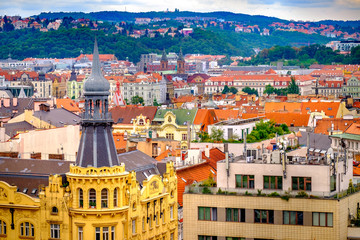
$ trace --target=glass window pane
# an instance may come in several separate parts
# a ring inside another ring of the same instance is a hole
[[[269,210],[268,212],[269,218],[268,224],[269,223],[273,224],[274,222],[274,211],[273,210]]]
[[[240,217],[241,219],[240,218],[241,222],[245,222],[245,209],[241,209],[240,212]]]
[[[254,210],[255,216],[255,222],[258,223],[260,222],[260,210]]]
[[[296,212],[292,211],[291,213],[290,211],[290,224],[292,225],[296,225]]]
[[[333,225],[333,214],[331,213],[327,213],[327,226],[332,227]]]
[[[311,178],[307,178],[306,189],[307,191],[311,191]]]
[[[226,221],[231,221],[231,210],[232,209],[228,208],[226,210]]]
[[[298,220],[297,221],[297,225],[303,225],[303,212],[297,212],[297,216]]]
[[[262,223],[266,223],[267,221],[267,211],[263,210],[261,212],[261,221]]]
[[[277,189],[282,189],[282,177],[280,176],[278,176],[277,179],[278,182]]]
[[[238,216],[239,212],[238,209],[233,209],[233,221],[238,222],[239,221]]]
[[[292,188],[293,190],[297,190],[298,188],[298,186],[297,179],[298,181],[297,177],[292,177]]]
[[[241,175],[236,175],[236,187],[241,187]]]
[[[248,176],[243,176],[242,181],[243,179],[242,186],[244,188],[248,188]]]
[[[199,213],[199,220],[204,220],[204,208],[203,207],[199,207],[198,209]]]
[[[319,213],[315,212],[313,214],[313,226],[319,226]]]
[[[212,216],[211,214],[212,219],[210,220],[215,221],[217,221],[217,208],[211,208],[212,210]]]
[[[269,177],[268,176],[264,176],[264,189],[269,189]]]
[[[283,212],[284,224],[289,224],[289,212],[288,211],[285,211]]]
[[[326,226],[326,213],[320,213],[320,226]]]
[[[271,179],[271,189],[275,189],[275,176],[272,176]]]
[[[210,209],[211,208],[207,207],[205,209],[205,220],[210,220]]]
[[[300,177],[299,180],[299,190],[305,190],[304,185],[304,178]]]

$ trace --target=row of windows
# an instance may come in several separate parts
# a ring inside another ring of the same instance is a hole
[[[314,226],[333,227],[333,213],[319,212],[312,212],[312,225]],[[283,224],[288,225],[304,225],[304,213],[301,211],[283,211]],[[254,222],[259,223],[274,224],[274,210],[270,210],[254,209]],[[217,221],[218,218],[217,213],[218,212],[216,207],[198,207],[198,220],[211,221]],[[225,218],[227,222],[245,222],[245,209],[233,208],[226,208],[226,218]]]
[[[20,224],[20,236],[25,237],[34,237],[35,235],[34,225],[32,223],[26,222],[24,222]],[[50,237],[54,239],[59,239],[60,237],[60,225],[58,224],[50,224]],[[6,237],[7,231],[7,226],[5,222],[1,220],[0,221],[0,235],[5,235]]]
[[[109,193],[108,189],[105,188],[101,190],[101,208],[108,208],[109,204]],[[96,190],[94,189],[90,189],[88,195],[88,204],[89,208],[96,208],[97,204],[96,195]],[[79,198],[78,206],[81,208],[85,207],[84,206],[83,202],[84,198],[83,190],[79,188],[78,193]],[[118,192],[119,192],[118,188],[115,188],[113,192],[113,206],[116,207],[118,206]]]
[[[263,176],[263,188],[265,189],[269,189],[282,190],[283,188],[283,177],[281,176]],[[236,186],[237,188],[254,189],[255,187],[255,179],[254,175],[235,175]],[[311,177],[292,177],[292,190],[296,190],[311,191]]]

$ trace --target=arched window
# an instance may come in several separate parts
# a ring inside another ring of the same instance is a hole
[[[114,207],[117,207],[118,205],[118,188],[115,188],[114,190],[113,199],[113,203]]]
[[[32,224],[28,222],[24,222],[20,224],[20,235],[23,236],[29,236],[34,237],[34,228],[33,224]]]
[[[82,208],[83,208],[83,190],[80,188],[78,192],[79,196],[78,194],[79,198],[79,207]]]
[[[50,213],[54,214],[58,214],[58,208],[54,206],[53,208],[52,206],[52,212]]]
[[[7,234],[6,223],[4,221],[0,220],[0,235],[6,235]]]
[[[144,120],[142,119],[139,120],[139,125],[144,125]]]
[[[108,206],[108,190],[106,189],[102,189],[101,194],[101,207],[103,208],[107,208]]]
[[[92,208],[96,208],[96,193],[95,189],[90,189],[89,192],[89,207]]]

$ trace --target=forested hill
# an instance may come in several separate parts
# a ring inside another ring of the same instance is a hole
[[[101,11],[99,12],[92,12],[88,13],[78,12],[49,12],[47,13],[43,12],[39,14],[39,18],[54,19],[60,19],[66,17],[71,17],[75,19],[83,18],[87,18],[93,20],[99,20],[116,22],[127,21],[135,21],[135,18],[168,18],[173,19],[178,18],[191,17],[206,18],[223,19],[227,21],[233,21],[240,22],[246,24],[256,24],[261,27],[265,27],[274,22],[288,22],[288,21],[273,17],[262,16],[258,15],[250,15],[238,13],[226,12],[210,12],[206,13],[185,11],[165,12],[157,12],[153,11],[149,12],[143,12],[137,13],[133,12],[113,11]]]
[[[84,27],[85,28],[71,29],[60,28],[56,31],[41,32],[34,29],[26,29],[0,33],[0,59],[7,58],[10,52],[12,58],[21,60],[28,57],[45,58],[58,58],[77,57],[81,51],[86,54],[92,53],[93,42],[95,34],[99,40],[100,53],[115,54],[118,59],[126,59],[127,56],[131,62],[138,62],[141,54],[154,52],[160,54],[164,48],[169,52],[178,52],[181,47],[184,54],[195,53],[235,56],[250,56],[254,54],[253,48],[269,48],[275,45],[286,46],[300,46],[299,41],[311,44],[323,44],[328,42],[330,39],[320,35],[277,31],[269,36],[260,36],[259,34],[247,33],[238,33],[216,30],[218,31],[203,30],[199,28],[195,28],[193,33],[189,36],[176,35],[174,38],[167,35],[165,37],[159,36],[152,38],[147,37],[135,38],[120,34],[113,34],[102,31],[91,31],[90,28]]]
[[[83,18],[87,18],[93,20],[99,20],[116,22],[127,21],[135,21],[135,18],[168,18],[173,19],[178,18],[191,17],[206,18],[223,19],[226,21],[233,21],[238,22],[243,24],[256,25],[260,27],[266,27],[270,24],[274,22],[289,23],[290,21],[278,18],[259,15],[252,15],[237,13],[220,11],[216,12],[195,12],[185,11],[165,12],[161,11],[141,12],[137,13],[133,12],[117,11],[101,11],[97,12],[92,12],[88,13],[80,12],[43,12],[40,14],[32,17],[37,17],[49,19],[61,19],[65,17],[71,17],[75,19]],[[347,27],[356,28],[360,27],[360,21],[349,21],[327,20],[323,20],[318,22],[313,22],[318,24],[337,25],[343,27]]]

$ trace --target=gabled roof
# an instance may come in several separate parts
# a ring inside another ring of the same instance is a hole
[[[158,109],[154,118],[153,121],[157,121],[162,122],[164,121],[164,117],[167,112],[172,112],[176,117],[176,124],[179,125],[187,125],[187,123],[193,124],[194,120],[196,115],[197,109],[193,109],[189,110],[185,109]]]
[[[62,127],[66,125],[76,125],[80,123],[81,119],[81,117],[63,108],[59,108],[55,109],[51,109],[49,112],[43,111],[34,111],[33,116],[52,125],[56,127]]]
[[[203,181],[209,178],[210,174],[214,177],[216,178],[216,169],[214,169],[208,162],[204,162],[202,163],[179,169],[176,170],[177,177],[178,181],[178,202],[180,206],[183,206],[183,194],[185,190],[185,186],[190,185],[194,182],[194,181],[199,182]]]
[[[345,131],[345,133],[350,134],[359,135],[360,137],[360,124],[358,123],[352,123]]]
[[[71,99],[62,99],[58,98],[57,100],[56,98],[56,107],[59,108],[63,108],[71,112],[79,113],[81,111],[76,103],[76,102]]]
[[[226,109],[215,109],[214,111],[216,116],[218,120],[218,121],[222,121],[232,119],[237,119],[239,118],[240,110]]]
[[[332,130],[335,131],[339,131],[343,132],[353,123],[360,122],[360,119],[352,119],[334,118],[324,118],[316,121],[316,126],[314,130],[314,133],[319,133],[327,135],[329,135]]]
[[[213,109],[198,109],[194,121],[194,125],[201,125],[200,131],[207,131],[208,124],[209,125],[213,124],[219,121]]]
[[[117,106],[109,110],[109,111],[112,115],[112,120],[113,118],[114,123],[125,124],[132,124],[132,120],[134,119],[141,114],[151,121],[154,119],[157,109],[157,107],[151,106],[142,106],[132,105],[129,105],[125,106]]]
[[[297,113],[286,113],[275,112],[271,113],[265,113],[266,118],[274,121],[279,124],[283,124],[284,123],[289,126],[300,127],[304,127],[308,126],[308,123],[310,115],[309,114]]]
[[[135,151],[127,152],[119,154],[118,155],[119,162],[125,164],[125,170],[130,172],[131,171],[135,171],[136,173],[136,178],[139,183],[142,184],[143,180],[147,179],[147,176],[149,176],[152,174],[159,174],[159,170],[158,170],[156,165],[157,161],[153,158],[138,150]]]

